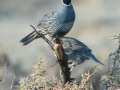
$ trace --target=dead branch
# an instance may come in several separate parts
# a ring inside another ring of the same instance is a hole
[[[55,52],[57,60],[60,66],[62,77],[63,82],[64,84],[68,82],[70,82],[71,78],[70,80],[71,71],[70,73],[70,68],[68,66],[67,60],[68,61],[67,55],[66,55],[62,46],[61,43],[57,43],[57,42],[54,44],[50,41],[42,34],[37,31],[34,26],[30,25],[34,30],[36,33],[37,34],[47,42],[50,46],[53,51],[54,52]],[[58,41],[61,41],[59,40],[61,39],[57,38]]]
[[[36,33],[37,34],[47,42],[50,46],[52,50],[54,50],[53,47],[53,43],[48,40],[43,34],[38,32],[35,28],[34,26],[30,25]]]

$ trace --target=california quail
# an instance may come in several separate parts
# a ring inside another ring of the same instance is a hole
[[[36,29],[37,29],[38,32],[43,34],[44,35],[49,35],[51,38],[62,37],[68,33],[71,29],[73,26],[75,19],[75,13],[73,7],[71,3],[71,0],[62,0],[62,2],[60,6],[54,11],[48,14],[45,14],[43,18],[40,21]],[[32,32],[21,40],[20,42],[22,42],[24,46],[25,45],[26,45],[32,41],[37,38],[41,38],[40,37],[38,34],[37,35],[35,31]]]
[[[90,49],[83,43],[74,38],[66,37],[62,37],[64,38],[61,38],[62,47],[63,47],[65,53],[68,57],[68,63],[71,63],[68,65],[72,68],[77,65],[82,63],[86,60],[90,59],[94,61],[103,65],[105,64],[102,63],[92,54]]]

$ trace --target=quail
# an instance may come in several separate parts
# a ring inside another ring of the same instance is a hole
[[[38,26],[37,24],[36,30],[40,33],[46,36],[46,35],[50,37],[52,38],[50,39],[56,38],[56,37],[60,38],[64,36],[72,29],[75,19],[75,14],[74,9],[72,5],[71,0],[61,0],[61,3],[59,7],[54,11],[50,13],[44,15],[44,17],[40,20]],[[34,31],[32,32],[21,40],[20,42],[24,44],[22,45],[26,45],[28,44],[35,39],[40,38],[40,35],[36,34],[36,32]]]
[[[62,46],[64,50],[64,51],[68,58],[68,63],[69,67],[73,68],[77,65],[78,65],[82,63],[86,60],[90,60],[89,59],[94,61],[102,65],[105,65],[99,61],[92,53],[91,51],[93,51],[89,49],[85,44],[78,40],[74,38],[68,37],[64,37],[62,38],[61,39]]]

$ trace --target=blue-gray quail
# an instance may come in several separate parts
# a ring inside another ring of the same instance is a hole
[[[62,40],[61,41],[63,49],[68,58],[69,67],[73,68],[71,70],[77,65],[81,64],[82,63],[86,60],[90,59],[100,64],[105,65],[99,61],[91,52],[91,51],[85,44],[74,38],[68,37],[64,37],[60,39]]]
[[[71,3],[71,0],[61,0],[62,3],[61,4],[56,10],[48,14],[45,14],[43,18],[40,21],[36,29],[38,32],[43,34],[44,35],[49,35],[51,38],[62,37],[68,33],[71,29],[73,26],[75,19],[75,13],[73,7]],[[32,32],[21,40],[20,42],[24,43],[22,44],[25,45],[26,45],[32,41],[37,38],[40,38],[40,35],[39,35],[34,31]]]

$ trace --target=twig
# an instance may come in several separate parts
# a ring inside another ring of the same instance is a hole
[[[99,64],[95,66],[90,70],[90,73],[92,73],[92,72],[95,68],[99,66]]]
[[[37,34],[45,40],[50,46],[52,50],[54,50],[53,47],[54,46],[53,43],[50,42],[44,35],[39,33],[35,28],[33,25],[30,25],[36,33]],[[50,66],[50,68],[49,69],[53,67],[57,64],[59,63],[57,61],[54,65]]]
[[[50,69],[59,63],[57,61],[56,63],[49,67],[49,69]]]
[[[68,66],[68,62],[67,64],[68,59],[67,55],[66,55],[62,46],[61,44],[60,50],[61,49],[63,56],[63,60],[59,60],[59,59],[60,58],[56,57],[57,59],[58,62],[60,66],[62,72],[63,78],[63,82],[64,84],[68,82],[70,82],[70,73],[71,75],[70,68]],[[50,46],[53,51],[56,52],[53,47],[55,45],[50,41],[42,34],[37,31],[34,27],[35,26],[30,25],[34,30],[36,33],[37,34],[45,40]],[[58,55],[57,54],[59,54],[59,52],[57,52],[57,53],[56,56]],[[57,64],[56,62],[55,66]],[[58,40],[59,40],[59,39],[58,38]],[[59,56],[60,56],[61,55],[59,55]],[[53,64],[53,66],[54,66],[54,65]]]
[[[87,85],[89,81],[91,76],[92,76],[96,73],[97,69],[96,71],[92,73],[88,70],[88,73],[83,74],[81,75],[82,77],[81,83],[80,84],[82,89],[84,90],[85,86]],[[93,71],[93,68],[92,69]],[[90,86],[89,85],[89,87],[90,87]]]
[[[2,80],[0,80],[0,85],[2,88],[2,90],[3,90],[3,86],[6,81],[7,71],[7,66],[8,62],[6,62],[6,64],[5,62],[3,66],[4,70],[4,76]]]
[[[7,66],[8,62],[7,61],[4,65],[4,76],[2,82],[5,82],[6,81],[7,71]]]
[[[43,34],[38,32],[35,28],[34,26],[30,25],[36,33],[37,34],[47,42],[50,46],[52,50],[54,50],[53,47],[53,43],[48,40]]]
[[[12,90],[14,85],[14,81],[16,77],[15,73],[12,80],[12,81],[10,90]]]
[[[109,75],[113,77],[115,78],[113,79],[117,78],[115,79],[119,81],[119,76],[115,76],[120,74],[119,71],[118,66],[119,68],[120,60],[120,33],[119,36],[115,35],[113,37],[114,41],[115,39],[118,40],[119,44],[119,46],[117,50],[115,52],[110,54],[109,57],[109,61],[108,66],[110,63],[109,69],[109,73],[110,71]],[[118,61],[118,62],[117,63],[117,61]]]

